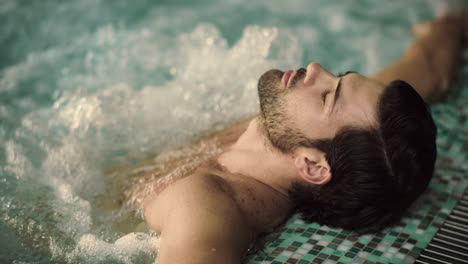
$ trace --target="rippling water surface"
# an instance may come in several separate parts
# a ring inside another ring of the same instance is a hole
[[[182,144],[201,132],[221,128],[230,122],[244,118],[257,112],[256,83],[260,74],[271,68],[288,69],[306,65],[309,61],[317,61],[334,72],[351,70],[366,74],[374,72],[398,58],[411,40],[409,26],[442,13],[454,2],[416,0],[372,1],[368,0],[350,1],[330,0],[258,1],[236,0],[214,1],[90,1],[23,1],[5,0],[0,3],[0,144],[0,259],[2,263],[46,263],[50,262],[91,263],[151,263],[156,257],[157,237],[148,232],[138,232],[140,219],[132,213],[111,205],[119,196],[119,190],[109,172],[115,167],[130,165],[170,147]]]

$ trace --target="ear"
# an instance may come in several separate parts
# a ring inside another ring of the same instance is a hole
[[[303,180],[312,184],[318,185],[325,184],[331,180],[332,176],[331,169],[329,164],[325,157],[325,153],[315,149],[305,148],[301,148],[296,151],[294,159],[294,164],[299,175]]]

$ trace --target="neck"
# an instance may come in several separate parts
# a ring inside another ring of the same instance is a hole
[[[296,174],[293,164],[293,160],[291,156],[282,153],[273,148],[260,130],[258,117],[252,120],[246,130],[232,146],[218,158],[218,162],[230,172],[235,174],[239,174],[253,178],[269,186],[278,192],[287,197],[290,186]]]

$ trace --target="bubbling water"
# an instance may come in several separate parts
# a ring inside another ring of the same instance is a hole
[[[275,67],[292,67],[298,64],[301,57],[301,48],[297,38],[287,32],[272,28],[248,26],[239,41],[230,48],[215,26],[208,24],[200,24],[191,32],[178,35],[174,46],[160,51],[151,31],[147,29],[135,32],[120,32],[110,27],[101,28],[87,41],[97,45],[112,46],[101,54],[91,50],[85,55],[84,64],[95,70],[94,74],[75,73],[66,66],[57,82],[62,89],[56,93],[56,100],[52,105],[25,115],[15,133],[15,138],[5,141],[7,165],[2,169],[17,178],[9,184],[17,184],[17,190],[25,189],[15,198],[2,196],[2,220],[7,226],[16,230],[22,242],[40,248],[43,255],[57,261],[88,263],[103,263],[110,261],[129,263],[147,263],[155,260],[158,238],[152,233],[133,232],[141,221],[131,212],[116,206],[122,194],[113,177],[105,171],[116,164],[129,165],[145,157],[157,156],[160,151],[187,142],[193,134],[223,128],[227,121],[248,116],[257,112],[256,85],[258,76],[268,69]],[[137,54],[138,66],[151,70],[169,65],[169,57],[174,56],[168,72],[173,76],[162,85],[146,84],[141,88],[135,87],[118,79],[106,87],[97,88],[103,84],[99,76],[104,73],[108,64],[129,64],[130,56],[125,53]],[[19,72],[27,73],[39,65],[42,60],[66,56],[70,51],[57,49],[41,54],[32,55],[30,60],[23,65],[16,65],[8,71],[3,81],[18,79]],[[287,43],[287,52],[274,53],[272,47]],[[112,45],[121,41],[131,42],[127,50]],[[15,214],[13,208],[22,211],[29,207],[29,214]],[[36,195],[27,198],[31,187]],[[33,146],[17,142],[34,142]]]
[[[76,263],[103,263],[107,262],[134,263],[149,263],[155,259],[157,250],[159,246],[159,238],[143,233],[138,233],[132,232],[118,239],[112,243],[105,242],[95,236],[90,234],[86,234],[81,237],[73,251],[67,255],[67,259],[71,262]]]

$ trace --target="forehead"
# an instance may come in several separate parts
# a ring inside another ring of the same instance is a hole
[[[380,96],[385,87],[382,83],[359,74],[353,72],[342,79],[342,97],[341,103],[337,105],[337,109],[336,118],[349,123],[348,125],[367,126],[375,126],[378,121],[377,110]]]

